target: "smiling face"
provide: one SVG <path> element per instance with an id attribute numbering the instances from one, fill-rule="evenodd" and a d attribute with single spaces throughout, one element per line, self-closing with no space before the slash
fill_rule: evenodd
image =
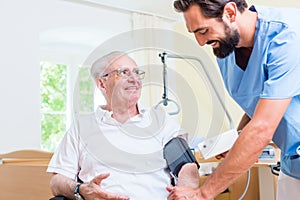
<path id="1" fill-rule="evenodd" d="M 239 43 L 240 36 L 237 30 L 231 27 L 224 21 L 217 18 L 208 18 L 203 15 L 199 6 L 195 4 L 191 6 L 188 10 L 184 12 L 184 16 L 187 28 L 189 32 L 194 33 L 196 39 L 199 45 L 203 46 L 203 45 L 207 44 L 212 46 L 214 54 L 219 58 L 223 58 L 229 55 Z"/>
<path id="2" fill-rule="evenodd" d="M 98 88 L 102 91 L 106 98 L 108 107 L 112 107 L 112 105 L 125 106 L 130 106 L 135 105 L 140 97 L 141 93 L 142 83 L 140 79 L 135 75 L 132 74 L 128 76 L 119 74 L 117 71 L 113 72 L 112 71 L 120 69 L 127 69 L 131 72 L 138 67 L 137 65 L 129 56 L 123 55 L 112 62 L 108 68 L 102 74 L 111 73 L 107 77 L 98 79 L 97 84 Z"/>

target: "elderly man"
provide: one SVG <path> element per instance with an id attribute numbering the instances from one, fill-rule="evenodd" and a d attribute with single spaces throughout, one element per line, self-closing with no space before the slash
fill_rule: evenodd
<path id="1" fill-rule="evenodd" d="M 54 196 L 64 196 L 71 199 L 83 199 L 87 200 L 98 199 L 124 200 L 128 199 L 139 200 L 167 199 L 168 193 L 165 188 L 170 184 L 170 174 L 168 173 L 162 150 L 165 144 L 174 137 L 187 135 L 180 128 L 178 124 L 170 118 L 167 113 L 161 110 L 143 108 L 138 102 L 141 94 L 142 82 L 145 72 L 138 68 L 134 60 L 122 52 L 113 52 L 100 58 L 92 65 L 91 74 L 95 81 L 97 88 L 104 94 L 107 104 L 99 107 L 94 113 L 79 116 L 65 135 L 50 163 L 47 171 L 53 173 L 50 185 Z"/>

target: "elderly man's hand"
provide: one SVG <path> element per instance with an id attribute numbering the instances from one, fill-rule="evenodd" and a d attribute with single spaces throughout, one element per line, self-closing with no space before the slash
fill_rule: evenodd
<path id="1" fill-rule="evenodd" d="M 83 184 L 82 185 L 80 188 L 81 194 L 84 198 L 86 200 L 92 200 L 96 199 L 101 200 L 129 200 L 129 197 L 116 194 L 114 194 L 104 191 L 101 187 L 101 181 L 109 177 L 110 174 L 108 173 L 106 174 L 101 174 L 97 176 L 91 181 L 89 183 Z"/>
<path id="2" fill-rule="evenodd" d="M 177 186 L 181 187 L 182 186 L 186 186 L 194 188 L 196 188 L 200 187 L 200 176 L 199 174 L 197 165 L 194 163 L 188 163 L 184 165 L 183 165 L 178 175 L 178 181 Z"/>

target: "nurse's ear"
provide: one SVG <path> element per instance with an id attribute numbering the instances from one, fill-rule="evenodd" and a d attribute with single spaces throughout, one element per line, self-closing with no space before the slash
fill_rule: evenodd
<path id="1" fill-rule="evenodd" d="M 229 2 L 224 6 L 223 17 L 223 21 L 225 17 L 227 20 L 225 21 L 229 20 L 230 23 L 232 23 L 236 21 L 237 9 L 237 7 L 235 3 L 233 2 Z"/>

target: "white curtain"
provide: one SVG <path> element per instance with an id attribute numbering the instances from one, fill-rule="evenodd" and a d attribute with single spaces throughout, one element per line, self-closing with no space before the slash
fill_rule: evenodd
<path id="1" fill-rule="evenodd" d="M 163 83 L 162 74 L 163 66 L 160 57 L 157 55 L 162 52 L 162 49 L 156 48 L 158 49 L 142 49 L 135 52 L 133 56 L 136 61 L 138 65 L 143 65 L 146 69 L 146 76 L 144 82 L 143 92 L 142 94 L 141 103 L 146 106 L 151 107 L 156 105 L 162 100 L 163 88 Z M 132 30 L 147 28 L 148 33 L 152 31 L 151 28 L 156 29 L 169 30 L 173 30 L 174 21 L 161 17 L 157 16 L 138 13 L 132 13 Z M 175 84 L 175 77 L 172 77 L 170 73 L 168 73 L 168 81 L 167 85 Z M 169 112 L 173 112 L 175 108 L 171 107 L 174 105 L 172 105 L 163 108 Z M 145 41 L 151 39 L 153 44 L 157 44 L 156 38 L 147 38 L 145 35 Z M 168 97 L 170 98 L 171 93 L 168 92 Z M 152 81 L 155 80 L 155 82 Z"/>

